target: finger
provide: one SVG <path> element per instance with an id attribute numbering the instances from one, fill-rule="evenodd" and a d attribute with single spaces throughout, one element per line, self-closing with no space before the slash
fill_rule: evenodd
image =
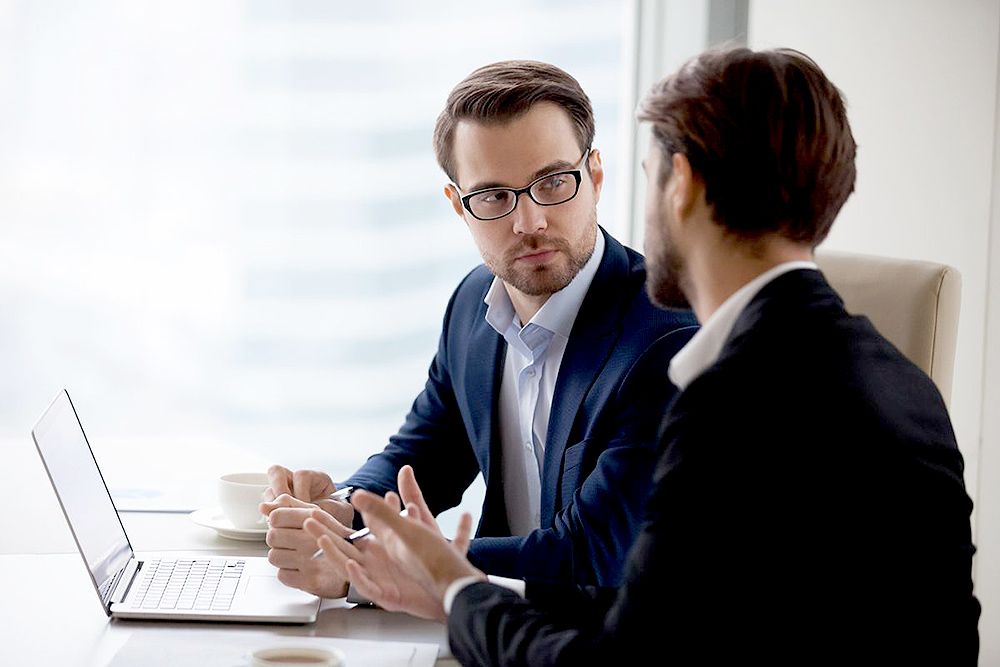
<path id="1" fill-rule="evenodd" d="M 339 522 L 338 520 L 322 510 L 317 509 L 312 511 L 308 517 L 316 520 L 338 537 L 345 538 L 355 531 L 351 526 L 347 526 Z"/>
<path id="2" fill-rule="evenodd" d="M 306 578 L 297 570 L 279 569 L 277 573 L 277 579 L 286 586 L 302 590 L 305 590 L 306 585 Z"/>
<path id="3" fill-rule="evenodd" d="M 312 502 L 311 489 L 313 472 L 306 470 L 298 470 L 292 473 L 292 495 L 297 498 L 304 501 Z"/>
<path id="4" fill-rule="evenodd" d="M 275 497 L 283 493 L 291 493 L 290 483 L 291 479 L 291 471 L 279 465 L 271 465 L 267 471 L 270 487 L 273 491 Z"/>
<path id="5" fill-rule="evenodd" d="M 472 526 L 472 517 L 470 513 L 464 512 L 460 517 L 455 537 L 452 543 L 455 549 L 459 551 L 463 556 L 467 554 L 471 540 Z"/>
<path id="6" fill-rule="evenodd" d="M 429 509 L 423 496 L 422 491 L 417 483 L 413 469 L 410 465 L 404 465 L 400 470 L 397 477 L 397 482 L 402 499 L 406 505 L 415 504 L 422 509 L 428 509 L 427 515 L 430 515 Z"/>
<path id="7" fill-rule="evenodd" d="M 436 529 L 437 525 L 433 515 L 426 503 L 421 490 L 416 481 L 412 467 L 408 465 L 401 468 L 397 478 L 401 496 L 407 508 L 408 515 L 428 526 Z"/>
<path id="8" fill-rule="evenodd" d="M 258 507 L 262 514 L 269 515 L 275 510 L 281 508 L 291 508 L 310 509 L 316 506 L 297 499 L 287 494 L 282 494 L 273 500 L 260 503 Z"/>
<path id="9" fill-rule="evenodd" d="M 302 502 L 288 494 L 281 494 L 272 500 L 261 502 L 258 507 L 259 511 L 268 517 L 274 510 L 281 508 L 310 508 L 314 506 Z"/>
<path id="10" fill-rule="evenodd" d="M 425 516 L 419 505 L 415 503 L 407 503 L 406 506 L 407 514 L 408 518 L 415 520 L 422 523 L 427 523 Z"/>
<path id="11" fill-rule="evenodd" d="M 367 526 L 376 534 L 386 529 L 397 532 L 410 534 L 413 529 L 412 523 L 400 516 L 398 509 L 394 509 L 385 501 L 390 500 L 388 493 L 385 499 L 360 489 L 352 495 L 352 503 L 357 510 L 361 512 Z"/>
<path id="12" fill-rule="evenodd" d="M 273 501 L 276 496 L 272 488 L 268 487 L 270 488 L 266 489 L 262 497 L 263 502 L 268 502 Z"/>
<path id="13" fill-rule="evenodd" d="M 315 504 L 324 511 L 332 516 L 341 523 L 348 526 L 352 525 L 354 511 L 349 502 L 341 500 L 320 500 Z"/>
<path id="14" fill-rule="evenodd" d="M 269 547 L 275 548 L 299 551 L 306 553 L 310 555 L 315 551 L 315 538 L 304 530 L 300 529 L 276 528 L 272 527 L 267 531 L 265 540 Z"/>
<path id="15" fill-rule="evenodd" d="M 348 560 L 345 568 L 348 575 L 358 592 L 366 598 L 378 604 L 385 602 L 384 592 L 380 586 L 370 577 L 365 569 L 356 561 L 352 560 Z"/>
<path id="16" fill-rule="evenodd" d="M 356 561 L 363 557 L 354 546 L 342 539 L 333 537 L 328 534 L 318 535 L 316 543 L 318 547 L 323 550 L 324 557 L 336 566 L 341 568 L 341 571 L 345 571 L 347 561 L 352 560 Z"/>
<path id="17" fill-rule="evenodd" d="M 268 516 L 270 528 L 280 528 L 297 529 L 301 528 L 304 521 L 311 516 L 315 508 L 310 506 L 302 508 L 276 507 Z"/>
<path id="18" fill-rule="evenodd" d="M 304 523 L 304 531 L 314 539 L 314 544 L 318 544 L 320 539 L 325 536 L 330 538 L 337 548 L 348 557 L 353 558 L 360 558 L 361 555 L 353 545 L 345 539 L 344 536 L 335 532 L 315 519 L 311 518 Z"/>
<path id="19" fill-rule="evenodd" d="M 400 497 L 394 491 L 390 491 L 386 493 L 384 498 L 386 506 L 397 513 L 401 511 L 402 506 Z"/>
<path id="20" fill-rule="evenodd" d="M 308 517 L 302 525 L 302 529 L 311 536 L 315 540 L 324 535 L 329 535 L 330 537 L 346 544 L 351 544 L 346 540 L 347 536 L 351 534 L 351 530 L 339 524 L 335 521 L 328 523 L 318 517 Z"/>
<path id="21" fill-rule="evenodd" d="M 284 549 L 270 549 L 267 555 L 267 559 L 270 564 L 280 569 L 300 571 L 306 569 L 310 563 L 309 555 L 305 555 L 301 552 Z"/>

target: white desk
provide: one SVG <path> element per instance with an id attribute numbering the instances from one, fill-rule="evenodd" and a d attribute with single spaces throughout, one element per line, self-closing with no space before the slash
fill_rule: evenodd
<path id="1" fill-rule="evenodd" d="M 160 634 L 174 629 L 208 633 L 272 632 L 277 636 L 330 637 L 334 646 L 339 638 L 435 643 L 439 645 L 438 665 L 457 665 L 448 652 L 444 625 L 382 610 L 351 607 L 341 600 L 326 601 L 317 623 L 296 626 L 248 624 L 187 623 L 111 620 L 105 615 L 38 459 L 28 443 L 14 447 L 0 447 L 7 477 L 15 487 L 0 518 L 0 589 L 3 593 L 3 606 L 0 610 L 0 665 L 104 666 L 134 633 Z M 265 544 L 227 540 L 208 529 L 194 525 L 185 514 L 122 513 L 123 522 L 135 551 L 180 551 L 240 555 L 266 555 Z"/>

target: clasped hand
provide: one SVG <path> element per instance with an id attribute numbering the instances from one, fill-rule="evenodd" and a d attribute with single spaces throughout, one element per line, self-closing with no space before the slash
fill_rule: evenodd
<path id="1" fill-rule="evenodd" d="M 312 556 L 317 549 L 315 539 L 303 530 L 303 523 L 317 511 L 317 519 L 332 532 L 343 537 L 351 533 L 354 511 L 349 503 L 329 499 L 336 488 L 329 476 L 322 472 L 306 470 L 292 471 L 276 465 L 267 470 L 271 485 L 259 510 L 269 518 L 266 542 L 269 547 L 268 561 L 278 568 L 277 578 L 285 585 L 303 590 L 322 597 L 344 597 L 348 588 L 348 574 L 341 568 L 335 568 L 320 560 L 313 560 Z"/>

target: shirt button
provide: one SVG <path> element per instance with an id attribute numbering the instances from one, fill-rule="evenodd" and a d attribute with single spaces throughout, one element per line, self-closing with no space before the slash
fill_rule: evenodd
<path id="1" fill-rule="evenodd" d="M 529 368 L 528 370 L 527 368 L 527 375 L 529 376 L 533 376 L 535 375 L 535 371 L 533 368 Z"/>
<path id="2" fill-rule="evenodd" d="M 531 442 L 525 442 L 524 445 L 526 449 L 531 450 L 533 449 L 532 444 Z"/>

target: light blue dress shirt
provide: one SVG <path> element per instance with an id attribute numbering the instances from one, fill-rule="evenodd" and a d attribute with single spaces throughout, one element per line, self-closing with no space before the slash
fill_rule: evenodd
<path id="1" fill-rule="evenodd" d="M 525 535 L 540 526 L 540 478 L 552 401 L 559 370 L 573 324 L 603 257 L 605 242 L 602 233 L 598 229 L 594 250 L 589 260 L 566 287 L 550 296 L 528 323 L 522 326 L 503 282 L 496 277 L 484 300 L 487 305 L 486 320 L 507 342 L 499 400 L 499 430 L 502 447 L 502 479 L 507 516 L 512 535 Z"/>

